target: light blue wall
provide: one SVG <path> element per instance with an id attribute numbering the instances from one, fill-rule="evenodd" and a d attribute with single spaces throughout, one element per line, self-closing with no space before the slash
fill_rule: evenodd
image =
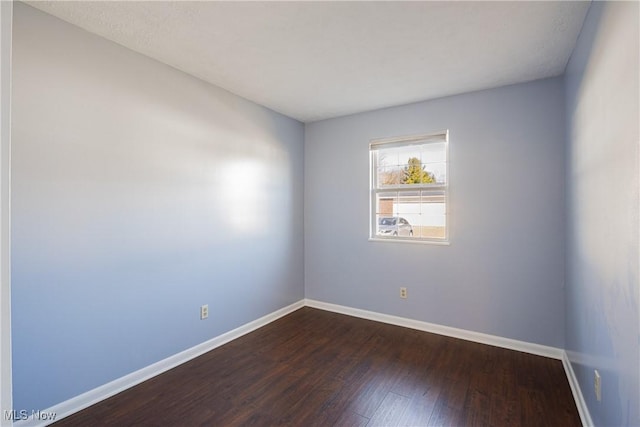
<path id="1" fill-rule="evenodd" d="M 15 8 L 13 65 L 12 304 L 14 409 L 46 408 L 188 348 L 303 298 L 303 125 L 17 2 Z M 199 306 L 209 303 L 210 317 L 205 321 L 199 320 Z"/>
<path id="2" fill-rule="evenodd" d="M 555 78 L 376 111 L 308 124 L 305 130 L 305 282 L 307 298 L 545 345 L 563 347 L 564 271 L 564 104 L 562 78 Z M 369 161 L 368 144 L 371 139 L 431 132 L 450 129 L 450 246 L 443 246 L 369 241 Z M 409 299 L 399 299 L 400 286 L 407 286 Z"/>
<path id="3" fill-rule="evenodd" d="M 639 2 L 593 2 L 566 72 L 568 153 L 567 158 L 567 286 L 566 309 L 566 347 L 595 426 L 640 426 L 639 350 L 640 340 L 638 303 L 639 297 L 639 153 L 639 75 Z M 594 369 L 598 369 L 602 379 L 602 402 L 597 402 L 593 387 Z"/>

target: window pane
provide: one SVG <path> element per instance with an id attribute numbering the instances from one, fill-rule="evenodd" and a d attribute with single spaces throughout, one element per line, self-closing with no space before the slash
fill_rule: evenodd
<path id="1" fill-rule="evenodd" d="M 421 146 L 421 157 L 424 163 L 442 163 L 446 162 L 446 146 L 444 142 L 439 143 L 434 143 L 426 144 Z"/>
<path id="2" fill-rule="evenodd" d="M 427 144 L 404 147 L 397 147 L 378 150 L 378 187 L 403 184 L 409 185 L 418 184 L 446 184 L 446 143 L 431 143 Z"/>
<path id="3" fill-rule="evenodd" d="M 384 167 L 378 168 L 377 174 L 378 178 L 378 186 L 382 187 L 385 186 L 402 184 L 402 181 L 404 176 L 402 168 L 396 166 L 391 167 Z"/>
<path id="4" fill-rule="evenodd" d="M 389 193 L 382 193 L 377 195 L 376 206 L 376 215 L 375 234 L 379 236 L 398 236 L 398 229 L 397 218 L 394 210 L 397 203 L 397 192 L 391 192 Z"/>
<path id="5" fill-rule="evenodd" d="M 424 169 L 433 179 L 435 183 L 440 184 L 446 184 L 446 163 L 442 162 L 443 163 L 426 163 L 422 165 Z"/>
<path id="6" fill-rule="evenodd" d="M 445 230 L 446 224 L 446 208 L 444 192 L 435 192 L 423 191 L 421 194 L 421 216 L 420 221 L 417 225 L 414 233 L 421 238 L 446 238 Z"/>
<path id="7" fill-rule="evenodd" d="M 386 192 L 384 193 L 380 193 L 375 197 L 377 197 L 376 204 L 376 214 L 380 216 L 395 216 L 395 207 L 397 203 L 397 192 Z"/>
<path id="8" fill-rule="evenodd" d="M 394 214 L 402 221 L 407 222 L 405 233 L 398 235 L 403 235 L 406 237 L 418 237 L 415 228 L 416 224 L 418 224 L 420 220 L 421 202 L 421 195 L 419 191 L 411 191 L 405 192 L 399 192 L 397 201 L 394 207 Z"/>

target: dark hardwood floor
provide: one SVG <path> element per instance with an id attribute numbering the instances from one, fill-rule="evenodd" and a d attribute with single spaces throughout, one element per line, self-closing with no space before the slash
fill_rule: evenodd
<path id="1" fill-rule="evenodd" d="M 270 426 L 274 425 L 315 426 L 580 426 L 580 419 L 560 361 L 309 308 L 302 309 L 167 372 L 60 421 L 54 426 Z"/>

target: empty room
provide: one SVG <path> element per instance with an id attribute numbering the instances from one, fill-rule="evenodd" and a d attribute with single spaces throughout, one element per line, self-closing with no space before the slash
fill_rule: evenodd
<path id="1" fill-rule="evenodd" d="M 317 1 L 24 1 L 0 1 L 0 291 L 0 426 L 63 426 L 640 426 L 640 3 L 572 1 L 437 2 Z"/>

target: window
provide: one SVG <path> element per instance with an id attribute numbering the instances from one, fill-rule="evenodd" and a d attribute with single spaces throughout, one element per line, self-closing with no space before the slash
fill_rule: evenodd
<path id="1" fill-rule="evenodd" d="M 439 133 L 398 138 L 375 140 L 370 143 L 371 171 L 371 215 L 370 238 L 377 240 L 399 240 L 433 242 L 448 242 L 447 216 L 448 188 L 448 130 Z"/>

